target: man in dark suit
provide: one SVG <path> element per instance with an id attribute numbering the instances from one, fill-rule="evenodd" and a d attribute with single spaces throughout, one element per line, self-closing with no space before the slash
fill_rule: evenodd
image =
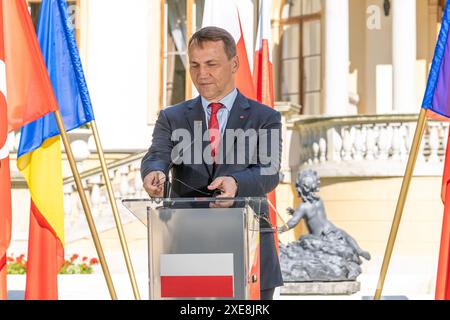
<path id="1" fill-rule="evenodd" d="M 200 94 L 198 98 L 184 102 L 161 111 L 154 130 L 152 145 L 142 161 L 141 172 L 145 189 L 151 197 L 162 197 L 164 184 L 168 171 L 172 170 L 172 180 L 171 197 L 203 197 L 216 191 L 218 197 L 228 198 L 243 197 L 264 197 L 276 188 L 279 182 L 279 163 L 281 156 L 281 144 L 280 140 L 281 118 L 279 112 L 243 96 L 235 87 L 235 76 L 239 66 L 235 41 L 227 31 L 214 27 L 206 27 L 194 34 L 189 43 L 188 49 L 192 81 Z M 272 299 L 275 287 L 283 285 L 273 232 L 261 232 L 261 283 L 261 300 Z M 176 132 L 188 132 L 194 137 L 186 147 L 176 153 L 177 145 L 173 140 Z M 266 222 L 269 210 L 267 204 L 257 213 L 266 218 L 261 219 L 261 228 L 267 230 L 277 230 Z M 200 143 L 202 156 L 200 162 L 191 160 L 199 158 L 198 150 L 190 146 Z M 233 202 L 223 202 L 219 201 L 211 206 L 222 207 L 232 206 Z M 267 152 L 266 157 L 261 154 L 262 148 Z M 243 134 L 247 139 L 241 140 Z M 201 132 L 201 137 L 195 137 Z M 227 156 L 232 154 L 232 160 Z M 241 157 L 241 162 L 236 160 Z"/>

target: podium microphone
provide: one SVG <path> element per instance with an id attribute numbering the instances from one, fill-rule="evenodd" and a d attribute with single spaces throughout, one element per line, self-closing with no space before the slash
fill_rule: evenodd
<path id="1" fill-rule="evenodd" d="M 170 171 L 173 167 L 175 162 L 171 161 L 168 168 L 167 169 L 164 173 L 166 177 L 163 188 L 163 198 L 169 198 L 170 196 L 170 187 L 171 185 L 169 179 L 169 175 Z"/>

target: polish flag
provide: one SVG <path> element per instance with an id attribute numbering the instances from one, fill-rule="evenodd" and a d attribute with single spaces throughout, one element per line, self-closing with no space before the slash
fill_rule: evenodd
<path id="1" fill-rule="evenodd" d="M 256 90 L 256 97 L 259 102 L 270 107 L 274 108 L 274 90 L 273 71 L 271 47 L 271 25 L 270 16 L 272 0 L 262 0 L 261 5 L 257 39 L 255 48 L 254 69 L 253 80 L 254 78 L 254 86 Z M 272 226 L 277 227 L 277 215 L 274 209 L 270 206 L 270 219 Z M 268 195 L 268 199 L 276 209 L 276 194 L 275 190 Z M 276 231 L 274 234 L 274 239 L 278 251 L 278 235 Z"/>
<path id="2" fill-rule="evenodd" d="M 160 264 L 161 298 L 234 298 L 234 273 L 233 254 L 170 254 L 160 256 Z"/>
<path id="3" fill-rule="evenodd" d="M 242 26 L 237 6 L 233 0 L 223 1 L 225 0 L 206 0 L 205 3 L 202 27 L 213 26 L 227 30 L 233 37 L 237 45 L 237 53 L 240 62 L 240 66 L 236 76 L 236 85 L 242 94 L 248 98 L 255 100 L 256 97 L 252 79 L 252 75 L 246 48 L 244 37 L 242 30 Z"/>
<path id="4" fill-rule="evenodd" d="M 274 88 L 272 59 L 271 44 L 271 25 L 270 18 L 271 0 L 261 0 L 261 7 L 258 30 L 256 46 L 255 47 L 254 72 L 253 76 L 257 99 L 259 102 L 271 107 L 274 108 Z"/>
<path id="5" fill-rule="evenodd" d="M 7 250 L 9 246 L 11 238 L 11 196 L 9 150 L 7 142 L 8 130 L 6 95 L 6 69 L 4 59 L 4 51 L 1 31 L 0 34 L 0 300 L 4 300 L 7 299 L 7 286 L 6 282 L 7 278 L 6 272 L 7 260 Z"/>

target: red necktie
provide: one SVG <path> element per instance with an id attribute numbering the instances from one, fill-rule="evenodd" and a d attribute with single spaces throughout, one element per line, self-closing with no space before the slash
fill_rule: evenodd
<path id="1" fill-rule="evenodd" d="M 210 110 L 211 108 L 211 113 L 209 122 L 209 126 L 208 128 L 211 146 L 211 154 L 213 158 L 215 158 L 217 153 L 220 142 L 221 135 L 220 132 L 219 122 L 217 116 L 218 111 L 224 107 L 224 105 L 220 103 L 211 103 L 209 106 Z"/>

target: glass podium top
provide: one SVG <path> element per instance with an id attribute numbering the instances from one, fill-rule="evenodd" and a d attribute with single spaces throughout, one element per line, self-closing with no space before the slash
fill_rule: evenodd
<path id="1" fill-rule="evenodd" d="M 239 208 L 243 208 L 250 206 L 255 212 L 260 213 L 264 203 L 267 203 L 267 199 L 263 197 L 249 197 L 247 198 L 154 198 L 132 199 L 123 199 L 122 202 L 124 206 L 144 224 L 147 225 L 147 217 L 149 212 L 165 209 L 191 209 L 195 208 L 202 209 L 214 208 L 216 209 Z"/>

